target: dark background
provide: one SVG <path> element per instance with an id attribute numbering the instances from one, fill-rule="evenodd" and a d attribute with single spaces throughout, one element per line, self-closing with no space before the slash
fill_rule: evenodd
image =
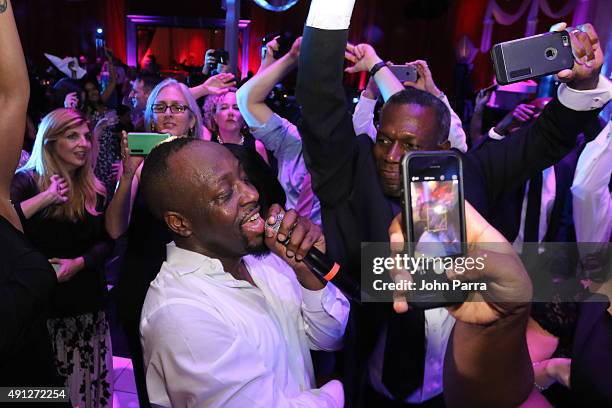
<path id="1" fill-rule="evenodd" d="M 466 34 L 476 47 L 480 46 L 483 19 L 489 0 L 357 0 L 350 30 L 350 40 L 354 43 L 367 41 L 374 45 L 381 58 L 399 63 L 420 59 L 427 60 L 439 87 L 450 95 L 454 90 L 453 69 L 456 61 L 454 48 L 460 37 Z M 117 56 L 125 61 L 125 14 L 173 16 L 198 16 L 224 19 L 225 13 L 220 7 L 221 0 L 12 0 L 26 56 L 37 65 L 47 64 L 43 51 L 62 57 L 70 55 L 94 55 L 94 32 L 97 27 L 104 27 L 106 40 Z M 251 20 L 251 32 L 249 69 L 255 71 L 259 64 L 259 49 L 262 37 L 269 32 L 283 30 L 301 32 L 310 2 L 302 0 L 288 11 L 277 13 L 264 10 L 250 1 L 242 0 L 241 18 Z M 510 26 L 494 25 L 492 43 L 523 37 L 527 18 L 526 13 L 518 22 Z M 487 54 L 478 53 L 472 78 L 476 88 L 490 84 L 493 72 Z M 496 0 L 511 14 L 521 5 L 521 0 Z M 546 31 L 553 22 L 540 12 L 537 32 Z M 555 12 L 569 0 L 547 0 Z M 353 85 L 363 85 L 365 76 L 355 76 L 347 81 Z M 571 22 L 571 15 L 565 19 Z M 594 2 L 610 0 L 590 0 Z"/>

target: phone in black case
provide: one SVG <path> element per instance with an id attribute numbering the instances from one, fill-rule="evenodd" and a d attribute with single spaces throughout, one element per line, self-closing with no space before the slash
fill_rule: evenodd
<path id="1" fill-rule="evenodd" d="M 407 252 L 410 257 L 438 258 L 440 261 L 449 260 L 466 255 L 467 251 L 462 164 L 461 157 L 453 151 L 440 151 L 432 152 L 420 151 L 408 153 L 402 160 L 403 206 L 405 225 L 407 236 Z M 444 291 L 434 290 L 430 292 L 420 290 L 412 292 L 408 302 L 415 307 L 422 309 L 434 308 L 462 302 L 466 295 L 460 291 Z M 413 278 L 419 288 L 422 281 L 441 283 L 449 282 L 444 271 L 439 266 L 434 262 L 414 273 Z"/>
<path id="2" fill-rule="evenodd" d="M 571 69 L 574 62 L 571 45 L 570 36 L 567 31 L 561 31 L 542 34 L 501 43 L 494 45 L 491 51 L 491 55 L 498 84 L 504 85 L 537 77 L 556 73 L 564 69 Z"/>

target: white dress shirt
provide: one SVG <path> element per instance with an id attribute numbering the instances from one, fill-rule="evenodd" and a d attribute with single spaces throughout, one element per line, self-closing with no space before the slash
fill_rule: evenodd
<path id="1" fill-rule="evenodd" d="M 573 198 L 573 216 L 577 242 L 598 243 L 608 243 L 612 230 L 612 199 L 609 189 L 609 183 L 612 172 L 612 123 L 609 119 L 607 125 L 594 140 L 588 143 L 579 158 L 571 190 Z M 583 246 L 579 246 L 579 249 L 588 249 Z M 587 255 L 581 251 L 581 256 Z"/>
<path id="2" fill-rule="evenodd" d="M 374 124 L 374 112 L 377 101 L 364 96 L 364 91 L 363 91 L 355 108 L 352 119 L 356 135 L 367 134 L 376 143 L 377 130 Z M 446 95 L 442 94 L 439 99 L 446 105 L 450 113 L 450 123 L 448 139 L 452 148 L 456 148 L 465 154 L 467 150 L 466 135 L 463 129 L 461 120 L 451 107 Z"/>
<path id="3" fill-rule="evenodd" d="M 556 179 L 554 165 L 542 171 L 542 184 L 541 197 L 540 212 L 538 230 L 538 242 L 542 242 L 547 232 L 552 210 L 556 196 Z M 526 215 L 528 200 L 528 194 L 530 186 L 530 181 L 527 181 L 525 189 L 522 204 L 519 232 L 513 243 L 513 246 L 517 252 L 522 253 L 523 246 Z"/>
<path id="4" fill-rule="evenodd" d="M 542 187 L 538 231 L 538 242 L 542 242 L 546 234 L 548 227 L 552 210 L 556 196 L 556 179 L 554 165 L 542 171 Z M 519 232 L 512 245 L 518 253 L 522 253 L 523 246 L 526 215 L 528 200 L 527 201 L 530 185 L 530 180 L 526 184 L 522 202 Z M 502 140 L 506 137 L 496 132 L 493 126 L 488 133 L 489 138 L 496 140 Z M 543 248 L 538 249 L 543 251 Z"/>
<path id="5" fill-rule="evenodd" d="M 448 342 L 455 320 L 445 308 L 436 308 L 425 311 L 425 327 L 426 349 L 423 382 L 423 386 L 408 396 L 404 402 L 408 403 L 417 404 L 427 401 L 443 392 L 443 369 L 445 354 Z M 368 366 L 370 383 L 375 390 L 389 399 L 393 399 L 391 394 L 382 383 L 382 378 L 385 348 L 387 335 L 387 326 L 382 332 L 376 344 L 375 349 Z"/>
<path id="6" fill-rule="evenodd" d="M 144 357 L 148 396 L 151 402 L 159 406 L 188 407 L 267 407 L 342 407 L 344 402 L 342 383 L 331 381 L 319 389 L 314 389 L 314 377 L 310 350 L 335 350 L 340 347 L 349 312 L 349 303 L 339 290 L 329 283 L 320 291 L 308 291 L 298 283 L 294 272 L 284 261 L 272 254 L 260 258 L 245 256 L 243 260 L 257 287 L 245 281 L 237 280 L 224 271 L 220 261 L 176 246 L 171 242 L 167 247 L 167 260 L 148 290 L 141 317 L 140 331 Z"/>

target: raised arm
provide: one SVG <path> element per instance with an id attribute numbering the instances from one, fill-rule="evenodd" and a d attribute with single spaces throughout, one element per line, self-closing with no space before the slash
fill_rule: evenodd
<path id="1" fill-rule="evenodd" d="M 142 167 L 143 157 L 130 156 L 127 139 L 127 134 L 123 132 L 121 141 L 122 155 L 122 169 L 117 189 L 106 211 L 105 218 L 105 225 L 107 233 L 111 238 L 116 239 L 123 235 L 128 229 L 135 197 L 138 191 L 140 171 Z"/>
<path id="2" fill-rule="evenodd" d="M 259 127 L 267 123 L 274 112 L 264 103 L 267 96 L 277 83 L 278 83 L 290 72 L 297 66 L 297 63 L 301 41 L 301 36 L 294 43 L 289 53 L 279 59 L 261 70 L 252 78 L 243 85 L 237 92 L 237 99 L 240 111 L 247 124 L 251 127 Z"/>
<path id="3" fill-rule="evenodd" d="M 117 84 L 117 79 L 116 70 L 114 65 L 111 51 L 105 48 L 105 55 L 107 59 L 108 68 L 109 72 L 109 82 L 106 88 L 101 96 L 102 103 L 107 103 L 115 89 Z"/>
<path id="4" fill-rule="evenodd" d="M 8 219 L 14 226 L 21 228 L 18 218 L 10 203 L 10 186 L 20 155 L 26 123 L 26 114 L 29 97 L 29 84 L 24 57 L 17 30 L 10 1 L 0 0 L 0 106 L 3 106 L 0 110 L 0 215 Z"/>
<path id="5" fill-rule="evenodd" d="M 196 99 L 209 95 L 215 95 L 222 94 L 228 91 L 230 87 L 234 87 L 236 84 L 236 82 L 233 74 L 229 73 L 221 73 L 207 79 L 205 82 L 195 87 L 189 88 L 191 95 Z"/>
<path id="6" fill-rule="evenodd" d="M 486 144 L 471 153 L 485 179 L 490 197 L 490 202 L 494 202 L 506 191 L 513 190 L 534 175 L 562 159 L 575 145 L 577 135 L 583 130 L 585 124 L 594 117 L 602 106 L 610 100 L 612 85 L 608 79 L 599 75 L 603 61 L 603 53 L 596 33 L 590 24 L 583 26 L 583 31 L 574 31 L 570 34 L 576 61 L 572 70 L 564 70 L 558 74 L 559 78 L 566 82 L 559 87 L 558 96 L 550 102 L 532 126 L 521 130 L 499 142 Z"/>
<path id="7" fill-rule="evenodd" d="M 296 92 L 297 99 L 302 108 L 302 116 L 298 127 L 302 140 L 305 161 L 311 174 L 313 189 L 321 201 L 330 206 L 339 203 L 349 195 L 353 180 L 353 160 L 355 148 L 357 143 L 351 118 L 346 107 L 346 101 L 342 82 L 344 53 L 346 46 L 350 18 L 354 1 L 350 0 L 336 1 L 332 3 L 320 0 L 314 0 L 311 4 L 310 11 L 305 29 L 300 51 Z"/>
<path id="8" fill-rule="evenodd" d="M 374 122 L 374 112 L 380 92 L 377 87 L 374 78 L 369 78 L 366 88 L 361 94 L 358 102 L 355 108 L 352 119 L 356 135 L 367 134 L 375 143 L 377 131 Z"/>

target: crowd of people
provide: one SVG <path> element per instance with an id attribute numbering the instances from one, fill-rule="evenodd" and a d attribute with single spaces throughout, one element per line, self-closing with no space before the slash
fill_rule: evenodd
<path id="1" fill-rule="evenodd" d="M 101 407 L 113 406 L 113 355 L 107 311 L 110 269 L 119 270 L 113 281 L 119 320 L 128 342 L 140 406 L 254 407 L 324 407 L 609 406 L 612 402 L 612 281 L 610 274 L 612 135 L 609 119 L 598 115 L 612 97 L 612 82 L 600 74 L 604 59 L 602 45 L 590 23 L 570 30 L 575 66 L 556 74 L 560 84 L 552 96 L 526 99 L 493 121 L 485 120 L 495 86 L 477 93 L 471 124 L 462 122 L 423 59 L 409 63 L 417 72 L 417 82 L 400 82 L 370 44 L 346 44 L 354 1 L 344 0 L 329 8 L 324 0 L 313 0 L 303 33 L 282 55 L 277 37 L 268 43 L 258 72 L 245 81 L 215 65 L 214 52 L 207 53 L 200 84 L 163 76 L 153 58 L 140 71 L 123 66 L 108 49 L 99 64 L 67 65 L 44 90 L 25 61 L 9 2 L 0 0 L 0 136 L 0 297 L 3 329 L 0 338 L 0 386 L 67 386 L 70 401 L 58 406 Z M 355 303 L 328 279 L 322 279 L 305 259 L 313 248 L 334 260 L 348 279 L 360 282 L 362 242 L 405 243 L 400 160 L 410 151 L 453 151 L 462 159 L 468 256 L 486 256 L 485 268 L 449 278 L 490 283 L 488 291 L 469 293 L 470 302 L 422 310 L 409 305 L 409 293 L 395 292 L 392 303 Z M 295 92 L 299 119 L 269 100 L 269 95 L 294 69 L 298 71 Z M 129 132 L 164 133 L 170 137 L 145 157 L 129 154 Z M 355 107 L 347 103 L 343 73 L 369 72 L 370 78 Z M 577 283 L 570 300 L 555 293 Z M 433 233 L 423 222 L 421 236 Z M 447 224 L 436 220 L 436 234 Z M 550 297 L 538 299 L 543 286 Z"/>

